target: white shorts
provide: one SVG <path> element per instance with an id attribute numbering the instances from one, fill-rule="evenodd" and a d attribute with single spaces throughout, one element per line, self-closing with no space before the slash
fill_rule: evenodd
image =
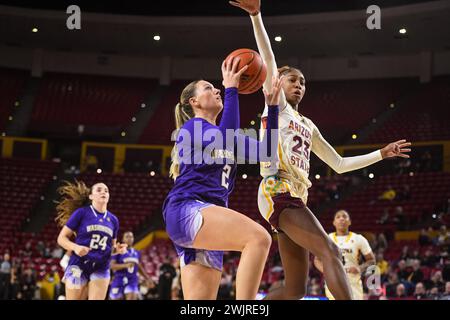
<path id="1" fill-rule="evenodd" d="M 299 198 L 291 195 L 289 184 L 276 176 L 270 176 L 263 179 L 259 185 L 258 194 L 258 205 L 259 211 L 263 218 L 270 223 L 274 231 L 279 231 L 278 221 L 280 213 L 286 208 L 302 208 L 306 207 L 305 203 Z"/>
<path id="2" fill-rule="evenodd" d="M 347 279 L 348 279 L 350 287 L 352 292 L 353 298 L 355 300 L 363 300 L 363 288 L 362 281 L 360 276 L 348 275 Z M 330 300 L 335 300 L 331 293 L 326 285 L 325 286 L 325 291 L 326 297 Z"/>

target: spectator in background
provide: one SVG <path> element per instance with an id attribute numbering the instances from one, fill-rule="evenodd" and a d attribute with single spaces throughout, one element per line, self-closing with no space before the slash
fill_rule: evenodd
<path id="1" fill-rule="evenodd" d="M 405 298 L 407 297 L 406 290 L 405 286 L 401 283 L 396 286 L 396 291 L 395 298 Z"/>
<path id="2" fill-rule="evenodd" d="M 28 267 L 29 268 L 25 269 L 19 280 L 22 294 L 24 300 L 32 300 L 34 297 L 37 286 L 36 281 L 36 277 L 32 269 Z"/>
<path id="3" fill-rule="evenodd" d="M 45 247 L 46 249 L 44 242 L 41 240 L 40 239 L 36 245 L 36 250 L 42 258 L 43 256 L 44 258 L 45 251 Z"/>
<path id="4" fill-rule="evenodd" d="M 387 274 L 389 268 L 389 264 L 384 258 L 384 256 L 382 252 L 378 252 L 380 253 L 377 253 L 376 262 L 377 260 L 377 267 L 378 267 L 380 271 L 380 275 L 383 276 Z"/>
<path id="5" fill-rule="evenodd" d="M 51 258 L 52 255 L 50 254 L 52 253 L 51 250 L 51 245 L 48 241 L 47 244 L 45 246 L 44 251 L 44 255 L 43 253 L 44 258 Z"/>
<path id="6" fill-rule="evenodd" d="M 387 189 L 377 198 L 380 200 L 385 200 L 390 201 L 394 200 L 396 196 L 396 192 L 392 187 L 391 185 L 388 185 Z"/>
<path id="7" fill-rule="evenodd" d="M 407 220 L 402 206 L 396 206 L 395 208 L 393 220 L 399 230 L 403 230 L 407 229 Z"/>
<path id="8" fill-rule="evenodd" d="M 437 287 L 432 287 L 429 293 L 429 299 L 434 300 L 438 300 L 442 297 L 441 296 L 439 292 L 439 288 Z"/>
<path id="9" fill-rule="evenodd" d="M 389 219 L 389 208 L 384 208 L 384 210 L 382 216 L 375 222 L 378 224 L 379 224 L 383 225 L 387 223 Z"/>
<path id="10" fill-rule="evenodd" d="M 430 249 L 427 249 L 424 254 L 424 258 L 422 260 L 422 265 L 432 268 L 434 268 L 437 262 L 437 258 Z"/>
<path id="11" fill-rule="evenodd" d="M 428 234 L 428 233 L 425 228 L 422 228 L 419 235 L 418 241 L 420 246 L 426 246 L 431 244 L 431 240 Z"/>
<path id="12" fill-rule="evenodd" d="M 407 269 L 406 263 L 404 259 L 403 259 L 398 262 L 398 264 L 397 275 L 400 282 L 407 281 L 408 277 L 410 273 Z"/>
<path id="13" fill-rule="evenodd" d="M 425 287 L 422 282 L 418 282 L 415 287 L 414 296 L 414 297 L 416 300 L 420 300 L 427 299 L 428 297 L 428 295 L 426 293 Z"/>
<path id="14" fill-rule="evenodd" d="M 33 254 L 32 246 L 30 241 L 28 241 L 25 245 L 24 249 L 25 250 L 21 251 L 21 255 L 25 257 L 31 257 Z"/>
<path id="15" fill-rule="evenodd" d="M 56 269 L 51 269 L 53 270 L 46 274 L 45 275 L 43 279 L 40 283 L 41 299 L 46 300 L 54 300 L 59 296 L 60 288 L 60 278 L 58 272 L 56 272 Z"/>
<path id="16" fill-rule="evenodd" d="M 440 298 L 440 300 L 450 300 L 450 281 L 447 281 L 445 285 L 445 290 L 444 292 Z"/>
<path id="17" fill-rule="evenodd" d="M 414 249 L 413 253 L 411 254 L 410 259 L 411 260 L 407 261 L 407 265 L 413 265 L 415 259 L 416 260 L 420 260 L 421 258 L 421 257 L 420 253 L 418 249 Z"/>
<path id="18" fill-rule="evenodd" d="M 413 270 L 408 277 L 407 281 L 414 283 L 418 283 L 423 281 L 424 280 L 424 276 L 423 273 L 420 268 L 421 268 L 421 264 L 420 260 L 416 259 L 417 260 L 414 260 L 412 267 Z"/>
<path id="19" fill-rule="evenodd" d="M 439 230 L 439 233 L 436 239 L 435 240 L 435 244 L 439 246 L 442 245 L 446 244 L 447 242 L 450 238 L 450 233 L 447 229 L 446 225 L 442 225 Z"/>
<path id="20" fill-rule="evenodd" d="M 9 299 L 10 291 L 11 274 L 11 270 L 12 266 L 11 267 L 10 257 L 9 253 L 5 253 L 3 257 L 3 260 L 0 266 L 0 300 L 5 300 Z"/>
<path id="21" fill-rule="evenodd" d="M 158 289 L 159 299 L 164 300 L 170 300 L 172 295 L 171 293 L 172 289 L 172 284 L 173 280 L 176 276 L 176 270 L 172 264 L 170 262 L 170 258 L 167 257 L 165 261 L 161 266 L 159 271 L 160 271 L 159 279 L 158 284 Z"/>
<path id="22" fill-rule="evenodd" d="M 386 286 L 386 296 L 389 297 L 394 297 L 396 294 L 396 289 L 399 283 L 400 283 L 398 277 L 397 273 L 393 272 L 390 272 L 388 278 L 388 282 Z"/>
<path id="23" fill-rule="evenodd" d="M 57 259 L 61 259 L 63 257 L 64 251 L 59 245 L 56 245 L 52 251 L 52 255 L 51 253 L 52 258 Z"/>
<path id="24" fill-rule="evenodd" d="M 410 258 L 411 258 L 410 250 L 408 246 L 404 246 L 402 249 L 402 251 L 400 257 L 401 260 L 406 260 Z"/>
<path id="25" fill-rule="evenodd" d="M 373 249 L 377 251 L 383 250 L 384 252 L 388 247 L 388 242 L 385 235 L 382 233 L 381 233 L 376 236 L 376 237 L 373 244 Z"/>
<path id="26" fill-rule="evenodd" d="M 428 288 L 432 288 L 436 287 L 437 288 L 439 292 L 443 292 L 445 287 L 445 284 L 442 277 L 442 273 L 439 269 L 432 274 L 427 286 Z"/>

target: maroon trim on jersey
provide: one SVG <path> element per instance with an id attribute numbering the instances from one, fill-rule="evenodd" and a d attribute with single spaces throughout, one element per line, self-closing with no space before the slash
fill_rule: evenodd
<path id="1" fill-rule="evenodd" d="M 272 197 L 274 203 L 274 207 L 273 205 L 274 210 L 273 214 L 270 216 L 269 221 L 273 228 L 275 228 L 278 232 L 282 232 L 279 229 L 279 217 L 282 211 L 287 208 L 305 208 L 306 206 L 301 199 L 292 197 L 290 193 L 286 192 L 287 193 L 282 193 Z"/>

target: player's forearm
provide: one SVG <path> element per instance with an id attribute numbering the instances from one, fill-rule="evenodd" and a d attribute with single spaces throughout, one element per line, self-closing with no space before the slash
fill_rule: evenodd
<path id="1" fill-rule="evenodd" d="M 63 235 L 60 234 L 58 237 L 57 242 L 62 248 L 68 251 L 75 251 L 77 244 L 71 241 L 67 236 Z"/>
<path id="2" fill-rule="evenodd" d="M 362 274 L 366 272 L 367 268 L 376 264 L 375 260 L 369 260 L 359 266 L 360 270 Z"/>
<path id="3" fill-rule="evenodd" d="M 225 89 L 224 108 L 220 124 L 219 125 L 220 130 L 221 130 L 226 138 L 226 129 L 234 129 L 234 130 L 238 129 L 240 125 L 239 110 L 239 106 L 238 89 L 234 87 L 230 87 Z"/>
<path id="4" fill-rule="evenodd" d="M 270 87 L 272 76 L 277 75 L 277 66 L 274 54 L 271 45 L 270 40 L 264 26 L 262 19 L 261 13 L 257 13 L 259 14 L 250 17 L 252 22 L 254 34 L 258 49 L 259 53 L 263 60 L 266 65 L 268 71 L 266 80 L 264 84 L 264 88 L 266 89 Z"/>
<path id="5" fill-rule="evenodd" d="M 380 149 L 375 151 L 364 155 L 349 157 L 341 157 L 329 143 L 320 135 L 313 142 L 313 150 L 319 158 L 329 165 L 332 169 L 338 173 L 343 173 L 360 169 L 368 166 L 382 160 Z"/>

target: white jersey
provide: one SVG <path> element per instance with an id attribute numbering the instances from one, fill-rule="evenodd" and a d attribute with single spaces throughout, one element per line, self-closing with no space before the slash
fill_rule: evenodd
<path id="1" fill-rule="evenodd" d="M 310 155 L 315 141 L 320 134 L 317 128 L 311 120 L 300 114 L 286 102 L 286 107 L 279 112 L 279 134 L 278 157 L 277 162 L 263 162 L 260 164 L 261 168 L 261 174 L 264 178 L 276 174 L 288 185 L 287 188 L 293 197 L 300 198 L 306 205 L 307 197 L 307 189 L 312 186 L 309 179 L 310 163 Z M 265 124 L 267 117 L 267 105 L 261 119 L 261 128 L 265 128 Z"/>
<path id="2" fill-rule="evenodd" d="M 345 236 L 337 236 L 335 232 L 329 234 L 329 236 L 335 243 L 339 248 L 341 252 L 343 260 L 344 268 L 346 269 L 351 267 L 355 267 L 359 268 L 359 260 L 362 255 L 366 255 L 372 252 L 372 250 L 368 242 L 362 235 L 351 232 Z"/>
<path id="3" fill-rule="evenodd" d="M 351 232 L 345 236 L 337 236 L 334 232 L 329 234 L 329 236 L 336 244 L 339 248 L 342 255 L 344 268 L 346 271 L 347 277 L 352 291 L 353 299 L 358 300 L 363 300 L 363 286 L 360 274 L 347 273 L 348 268 L 353 267 L 359 268 L 359 259 L 361 255 L 366 255 L 372 252 L 371 248 L 367 240 L 362 235 Z M 326 285 L 325 290 L 326 296 L 330 299 L 334 299 L 334 298 Z"/>

